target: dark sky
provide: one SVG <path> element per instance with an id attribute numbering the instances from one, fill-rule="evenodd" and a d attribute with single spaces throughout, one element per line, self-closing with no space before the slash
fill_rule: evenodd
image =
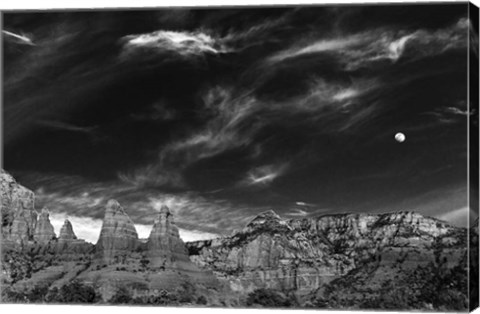
<path id="1" fill-rule="evenodd" d="M 167 203 L 176 215 L 179 226 L 201 237 L 205 233 L 227 234 L 243 225 L 254 214 L 270 208 L 289 218 L 340 212 L 384 212 L 409 209 L 465 226 L 467 213 L 467 47 L 469 24 L 466 5 L 462 4 L 213 9 L 5 13 L 3 32 L 4 56 L 4 101 L 3 116 L 4 168 L 37 194 L 37 207 L 48 206 L 54 217 L 103 218 L 103 205 L 111 197 L 117 198 L 136 223 L 150 225 L 160 204 Z M 393 137 L 398 131 L 406 134 L 406 141 L 400 144 Z"/>

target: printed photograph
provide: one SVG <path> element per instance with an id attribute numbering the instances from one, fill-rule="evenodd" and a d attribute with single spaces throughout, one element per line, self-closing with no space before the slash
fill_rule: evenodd
<path id="1" fill-rule="evenodd" d="M 478 8 L 467 2 L 411 4 L 368 4 L 264 6 L 2 11 L 2 165 L 0 171 L 1 240 L 0 303 L 150 306 L 466 312 L 478 307 Z"/>

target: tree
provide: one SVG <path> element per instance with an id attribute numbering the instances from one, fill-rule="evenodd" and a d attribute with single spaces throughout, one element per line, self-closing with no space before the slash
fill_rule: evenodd
<path id="1" fill-rule="evenodd" d="M 133 303 L 133 299 L 131 294 L 129 290 L 127 288 L 122 286 L 122 287 L 119 288 L 115 294 L 108 302 L 112 304 L 129 304 Z"/>
<path id="2" fill-rule="evenodd" d="M 83 284 L 77 281 L 74 281 L 71 283 L 63 286 L 59 289 L 53 288 L 47 296 L 48 302 L 59 303 L 94 303 L 99 301 L 100 297 L 95 291 L 93 287 Z"/>
<path id="3" fill-rule="evenodd" d="M 196 301 L 197 304 L 202 305 L 207 305 L 208 302 L 205 296 L 202 295 L 198 297 Z"/>
<path id="4" fill-rule="evenodd" d="M 253 306 L 274 307 L 290 307 L 296 305 L 296 303 L 293 299 L 286 296 L 281 292 L 270 289 L 261 288 L 263 289 L 258 289 L 252 292 L 247 296 L 247 300 L 246 302 L 248 306 Z"/>

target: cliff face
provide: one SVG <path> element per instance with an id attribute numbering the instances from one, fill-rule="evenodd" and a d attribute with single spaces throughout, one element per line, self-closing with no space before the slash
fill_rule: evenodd
<path id="1" fill-rule="evenodd" d="M 2 239 L 15 242 L 20 244 L 33 239 L 37 218 L 37 213 L 34 209 L 34 196 L 33 192 L 18 184 L 13 177 L 0 168 L 0 192 L 2 223 Z"/>
<path id="2" fill-rule="evenodd" d="M 78 239 L 74 232 L 71 222 L 67 219 L 64 223 L 60 230 L 59 236 L 56 245 L 56 250 L 57 254 L 67 255 L 70 254 L 84 254 L 88 253 L 93 250 L 93 245 L 81 239 Z"/>
<path id="3" fill-rule="evenodd" d="M 175 224 L 173 218 L 167 206 L 162 206 L 159 214 L 155 222 L 147 242 L 147 255 L 150 261 L 150 267 L 158 267 L 162 268 L 169 267 L 192 269 L 196 267 L 190 262 L 184 242 L 180 238 L 178 229 Z"/>
<path id="4" fill-rule="evenodd" d="M 362 270 L 371 265 L 380 277 L 385 277 L 382 272 L 387 270 L 396 275 L 394 268 L 412 269 L 440 260 L 445 262 L 445 267 L 451 268 L 460 264 L 466 252 L 466 236 L 464 231 L 435 219 L 408 212 L 376 215 L 356 214 L 335 215 L 286 221 L 270 211 L 260 215 L 254 219 L 240 232 L 230 237 L 215 240 L 187 243 L 191 259 L 201 267 L 213 270 L 216 274 L 229 282 L 232 289 L 239 292 L 249 292 L 259 288 L 267 288 L 285 291 L 296 291 L 302 294 L 310 293 L 354 270 Z"/>
<path id="5" fill-rule="evenodd" d="M 373 215 L 365 214 L 343 214 L 301 219 L 284 220 L 272 210 L 262 213 L 250 221 L 243 230 L 225 238 L 185 243 L 181 239 L 171 211 L 165 205 L 159 212 L 148 239 L 139 241 L 133 222 L 117 201 L 111 200 L 106 204 L 104 221 L 96 246 L 77 238 L 71 223 L 66 219 L 57 239 L 45 208 L 38 216 L 34 208 L 34 194 L 16 183 L 10 175 L 0 172 L 2 216 L 2 270 L 0 276 L 2 288 L 19 293 L 21 300 L 35 287 L 59 288 L 76 280 L 90 286 L 107 302 L 121 289 L 146 299 L 158 296 L 158 291 L 183 292 L 186 300 L 193 295 L 207 299 L 209 305 L 227 305 L 246 306 L 245 299 L 261 290 L 259 299 L 273 297 L 261 289 L 268 289 L 289 297 L 299 306 L 309 307 L 348 308 L 428 309 L 461 310 L 468 308 L 468 274 L 478 274 L 478 220 L 470 230 L 458 228 L 441 221 L 410 212 L 403 212 Z M 471 280 L 471 291 L 478 291 L 478 281 Z M 467 251 L 470 245 L 470 261 Z"/>
<path id="6" fill-rule="evenodd" d="M 39 216 L 35 227 L 34 235 L 34 239 L 40 243 L 47 243 L 52 240 L 56 239 L 56 234 L 55 236 L 54 228 L 50 221 L 49 217 L 49 213 L 48 209 L 44 208 L 43 207 L 42 211 Z"/>
<path id="7" fill-rule="evenodd" d="M 73 230 L 73 227 L 70 221 L 68 219 L 66 220 L 65 220 L 63 225 L 61 229 L 60 230 L 59 237 L 59 241 L 64 241 L 66 242 L 72 240 L 76 240 L 77 238 Z"/>
<path id="8" fill-rule="evenodd" d="M 131 252 L 136 250 L 138 243 L 138 235 L 134 225 L 130 217 L 126 214 L 124 210 L 116 200 L 110 200 L 107 204 L 100 236 L 96 245 L 96 252 L 105 262 L 110 263 L 123 259 Z"/>
<path id="9" fill-rule="evenodd" d="M 76 237 L 71 221 L 65 220 L 57 239 L 49 219 L 49 212 L 45 208 L 38 216 L 33 206 L 34 196 L 32 192 L 16 183 L 11 176 L 3 172 L 1 177 L 2 189 L 2 217 L 4 224 L 2 242 L 2 271 L 0 275 L 0 285 L 12 294 L 19 294 L 21 301 L 35 288 L 42 288 L 46 287 L 50 290 L 67 285 L 74 281 L 95 287 L 95 291 L 106 302 L 121 288 L 126 289 L 132 293 L 147 298 L 161 290 L 177 293 L 187 286 L 192 289 L 198 285 L 203 291 L 219 288 L 218 280 L 211 272 L 200 269 L 189 259 L 185 245 L 181 239 L 172 215 L 167 207 L 163 207 L 158 216 L 147 242 L 139 240 L 133 222 L 117 201 L 111 200 L 106 204 L 104 220 L 98 241 L 95 246 Z M 190 291 L 188 297 L 194 297 Z"/>

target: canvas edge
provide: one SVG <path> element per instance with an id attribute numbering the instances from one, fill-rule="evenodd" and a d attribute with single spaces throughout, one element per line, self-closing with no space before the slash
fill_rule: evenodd
<path id="1" fill-rule="evenodd" d="M 479 102 L 479 60 L 478 49 L 479 42 L 478 38 L 479 30 L 479 8 L 474 4 L 469 1 L 468 10 L 468 15 L 470 23 L 469 31 L 468 68 L 468 103 L 470 115 L 468 117 L 468 140 L 469 158 L 468 164 L 469 176 L 468 181 L 469 189 L 468 201 L 469 203 L 469 239 L 468 237 L 469 249 L 469 310 L 472 311 L 479 307 L 479 260 L 478 225 L 479 205 L 479 128 L 478 124 Z M 477 234 L 473 231 L 476 229 Z"/>

